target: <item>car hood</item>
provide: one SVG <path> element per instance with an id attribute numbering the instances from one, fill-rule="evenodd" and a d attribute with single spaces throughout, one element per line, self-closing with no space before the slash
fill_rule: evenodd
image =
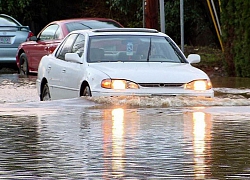
<path id="1" fill-rule="evenodd" d="M 185 83 L 197 79 L 209 79 L 207 75 L 201 70 L 194 67 L 187 63 L 162 63 L 158 62 L 136 63 L 137 62 L 130 63 L 116 62 L 112 63 L 90 63 L 89 66 L 90 67 L 100 71 L 104 73 L 111 78 L 120 79 L 125 79 L 133 81 L 139 83 L 156 83 L 154 82 L 161 83 Z"/>

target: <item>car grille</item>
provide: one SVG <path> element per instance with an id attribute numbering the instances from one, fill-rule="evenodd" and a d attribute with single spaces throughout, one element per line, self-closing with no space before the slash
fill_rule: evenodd
<path id="1" fill-rule="evenodd" d="M 139 83 L 140 86 L 145 87 L 180 87 L 184 85 L 183 83 Z"/>

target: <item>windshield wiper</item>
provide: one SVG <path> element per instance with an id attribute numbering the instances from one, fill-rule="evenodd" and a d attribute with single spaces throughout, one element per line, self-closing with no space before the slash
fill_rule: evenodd
<path id="1" fill-rule="evenodd" d="M 149 62 L 149 56 L 151 52 L 151 37 L 150 39 L 149 46 L 147 58 L 147 62 Z"/>
<path id="2" fill-rule="evenodd" d="M 90 29 L 94 29 L 93 28 L 83 23 L 78 23 Z"/>

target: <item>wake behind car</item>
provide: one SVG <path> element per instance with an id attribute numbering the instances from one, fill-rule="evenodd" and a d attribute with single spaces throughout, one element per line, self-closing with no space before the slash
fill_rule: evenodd
<path id="1" fill-rule="evenodd" d="M 200 56 L 196 54 L 190 54 L 187 59 L 182 52 L 171 38 L 165 34 L 153 29 L 139 28 L 118 28 L 116 29 L 107 29 L 85 30 L 74 31 L 67 35 L 61 43 L 52 54 L 43 56 L 39 65 L 36 84 L 39 96 L 41 101 L 58 99 L 73 98 L 83 96 L 109 96 L 132 95 L 160 95 L 171 95 L 175 96 L 180 95 L 210 97 L 214 97 L 214 92 L 209 78 L 206 73 L 192 66 L 191 63 L 198 63 L 200 60 Z"/>
<path id="2" fill-rule="evenodd" d="M 117 28 L 124 27 L 116 21 L 111 19 L 101 18 L 76 18 L 74 19 L 68 19 L 64 20 L 54 21 L 45 26 L 37 35 L 30 38 L 30 41 L 23 43 L 18 47 L 18 51 L 16 53 L 16 63 L 20 74 L 24 74 L 26 75 L 30 73 L 37 73 L 38 66 L 41 59 L 44 55 L 52 53 L 57 46 L 68 33 L 74 31 L 74 30 L 87 29 L 111 28 Z"/>
<path id="3" fill-rule="evenodd" d="M 0 14 L 0 60 L 1 66 L 4 66 L 4 64 L 15 64 L 16 62 L 16 52 L 18 48 L 19 45 L 29 39 L 29 37 L 33 36 L 33 34 L 30 30 L 28 26 L 24 26 L 15 19 L 12 17 L 5 14 Z"/>

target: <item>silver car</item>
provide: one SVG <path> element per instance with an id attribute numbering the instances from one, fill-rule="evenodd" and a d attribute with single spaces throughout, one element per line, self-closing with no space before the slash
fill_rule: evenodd
<path id="1" fill-rule="evenodd" d="M 31 37 L 33 34 L 28 26 L 24 26 L 17 21 L 17 20 L 10 16 L 4 14 L 0 14 L 0 62 L 1 66 L 0 68 L 6 63 L 16 63 L 16 53 L 19 45 L 23 42 L 27 41 L 29 37 Z"/>

